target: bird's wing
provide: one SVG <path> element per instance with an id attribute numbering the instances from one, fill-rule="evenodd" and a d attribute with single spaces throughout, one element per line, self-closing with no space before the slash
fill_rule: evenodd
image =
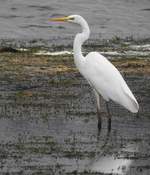
<path id="1" fill-rule="evenodd" d="M 138 111 L 139 107 L 137 102 L 134 96 L 126 83 L 120 73 L 113 64 L 108 61 L 105 57 L 96 52 L 92 52 L 88 54 L 85 59 L 84 70 L 82 73 L 85 77 L 92 85 L 96 90 L 96 91 L 102 95 L 104 99 L 108 101 L 110 99 L 120 104 L 125 107 L 132 112 L 136 113 Z"/>

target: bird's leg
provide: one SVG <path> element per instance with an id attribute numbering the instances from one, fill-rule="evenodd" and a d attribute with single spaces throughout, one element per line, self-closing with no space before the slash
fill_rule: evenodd
<path id="1" fill-rule="evenodd" d="M 106 103 L 106 107 L 108 115 L 108 132 L 112 131 L 111 130 L 111 116 L 109 108 L 109 105 L 107 101 Z"/>
<path id="2" fill-rule="evenodd" d="M 98 125 L 98 132 L 100 132 L 101 128 L 101 122 L 102 124 L 101 119 L 101 115 L 100 102 L 100 96 L 95 89 L 94 93 L 95 92 L 97 104 L 97 111 Z"/>
<path id="3" fill-rule="evenodd" d="M 99 107 L 97 105 L 97 111 L 98 123 L 98 129 L 100 132 L 102 123 L 101 118 L 101 113 Z"/>

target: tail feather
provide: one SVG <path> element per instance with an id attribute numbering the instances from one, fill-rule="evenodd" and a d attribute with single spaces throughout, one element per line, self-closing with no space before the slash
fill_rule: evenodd
<path id="1" fill-rule="evenodd" d="M 137 101 L 134 96 L 132 97 L 128 94 L 127 93 L 125 94 L 126 98 L 126 103 L 123 104 L 123 106 L 127 108 L 127 109 L 133 113 L 137 113 L 139 109 L 139 105 Z"/>
<path id="2" fill-rule="evenodd" d="M 125 99 L 125 103 L 122 105 L 125 107 L 130 111 L 133 113 L 137 113 L 139 109 L 139 105 L 136 99 L 126 83 L 124 81 L 122 88 L 123 91 L 125 96 L 124 99 Z"/>

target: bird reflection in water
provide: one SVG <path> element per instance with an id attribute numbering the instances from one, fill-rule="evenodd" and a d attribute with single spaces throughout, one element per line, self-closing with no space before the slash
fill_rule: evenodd
<path id="1" fill-rule="evenodd" d="M 91 172 L 95 172 L 113 174 L 118 174 L 123 175 L 128 173 L 131 166 L 133 162 L 133 160 L 124 156 L 123 154 L 125 150 L 129 152 L 133 152 L 138 151 L 138 146 L 133 144 L 128 145 L 127 144 L 125 148 L 118 148 L 112 149 L 110 143 L 112 143 L 111 137 L 112 137 L 110 132 L 107 132 L 107 134 L 104 138 L 104 142 L 102 146 L 100 143 L 102 140 L 102 136 L 101 139 L 99 134 L 98 137 L 98 144 L 100 145 L 99 149 L 101 153 L 98 154 L 95 159 L 90 162 L 89 167 L 89 171 Z"/>

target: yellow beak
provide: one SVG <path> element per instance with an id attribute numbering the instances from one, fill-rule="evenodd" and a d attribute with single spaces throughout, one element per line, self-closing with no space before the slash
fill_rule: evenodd
<path id="1" fill-rule="evenodd" d="M 69 20 L 69 17 L 61 17 L 59 18 L 50 18 L 49 21 L 64 22 L 65 22 Z"/>

